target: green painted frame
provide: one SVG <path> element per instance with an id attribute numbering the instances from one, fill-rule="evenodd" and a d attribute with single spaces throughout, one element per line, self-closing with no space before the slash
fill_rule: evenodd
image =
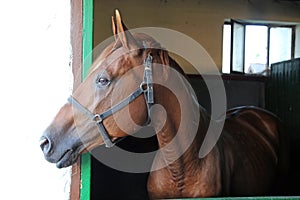
<path id="1" fill-rule="evenodd" d="M 93 0 L 83 0 L 82 10 L 83 14 L 82 29 L 82 78 L 83 81 L 86 77 L 89 69 L 92 63 L 92 57 L 91 55 L 93 47 Z M 88 153 L 81 155 L 81 176 L 80 199 L 82 200 L 90 200 L 91 196 L 91 155 Z"/>

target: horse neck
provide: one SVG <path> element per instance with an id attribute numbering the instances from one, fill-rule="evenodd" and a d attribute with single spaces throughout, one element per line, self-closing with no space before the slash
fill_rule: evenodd
<path id="1" fill-rule="evenodd" d="M 165 122 L 162 128 L 157 131 L 157 138 L 160 150 L 159 160 L 160 158 L 163 163 L 168 163 L 170 168 L 183 170 L 183 168 L 187 163 L 191 163 L 198 160 L 198 153 L 205 135 L 209 120 L 209 118 L 204 109 L 200 106 L 199 106 L 198 102 L 192 101 L 193 104 L 191 108 L 191 101 L 185 101 L 184 97 L 185 98 L 189 98 L 190 94 L 182 94 L 178 96 L 183 98 L 178 101 L 176 96 L 169 91 L 165 91 L 159 92 L 155 95 L 156 97 L 157 103 L 164 107 L 166 114 L 157 116 L 156 121 L 160 123 Z M 182 108 L 191 109 L 186 113 L 182 113 Z M 158 113 L 161 111 L 157 111 Z M 196 116 L 198 113 L 198 117 Z"/>

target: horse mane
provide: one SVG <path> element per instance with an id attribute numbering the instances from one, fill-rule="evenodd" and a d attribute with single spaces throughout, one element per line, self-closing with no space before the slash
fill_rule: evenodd
<path id="1" fill-rule="evenodd" d="M 167 50 L 162 47 L 160 43 L 155 40 L 155 39 L 148 35 L 143 33 L 136 33 L 132 35 L 134 36 L 134 38 L 140 43 L 144 45 L 145 48 L 150 48 L 157 49 L 160 53 L 161 60 L 165 63 L 167 63 L 169 67 L 171 67 L 178 71 L 180 73 L 184 75 L 185 75 L 184 71 L 183 70 L 180 66 L 169 54 Z"/>

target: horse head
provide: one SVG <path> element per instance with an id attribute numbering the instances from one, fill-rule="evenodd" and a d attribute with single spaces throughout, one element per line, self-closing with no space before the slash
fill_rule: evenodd
<path id="1" fill-rule="evenodd" d="M 57 114 L 53 121 L 44 132 L 41 138 L 40 145 L 45 156 L 48 161 L 56 164 L 59 168 L 69 166 L 76 162 L 79 155 L 84 152 L 92 149 L 104 143 L 109 146 L 120 138 L 133 133 L 148 121 L 149 116 L 149 102 L 145 95 L 151 95 L 149 88 L 149 83 L 144 80 L 150 77 L 145 77 L 147 64 L 151 64 L 169 65 L 170 58 L 165 50 L 162 50 L 159 43 L 149 36 L 144 34 L 131 34 L 122 21 L 119 13 L 117 10 L 114 17 L 112 17 L 112 27 L 114 35 L 114 42 L 107 46 L 95 61 L 91 67 L 89 74 L 73 93 L 69 103 L 66 103 Z M 155 70 L 156 75 L 167 79 L 168 74 L 167 68 L 161 67 Z"/>

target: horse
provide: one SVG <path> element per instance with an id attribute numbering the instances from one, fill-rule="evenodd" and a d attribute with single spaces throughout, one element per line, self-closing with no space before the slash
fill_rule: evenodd
<path id="1" fill-rule="evenodd" d="M 46 160 L 56 164 L 57 168 L 67 167 L 75 163 L 79 155 L 96 147 L 104 144 L 109 148 L 128 135 L 132 135 L 144 126 L 149 124 L 154 128 L 159 148 L 155 155 L 147 183 L 147 188 L 150 198 L 210 197 L 215 196 L 242 196 L 265 195 L 270 191 L 279 173 L 286 168 L 287 158 L 286 154 L 285 135 L 280 120 L 273 114 L 263 109 L 250 106 L 245 106 L 231 109 L 226 113 L 223 130 L 216 143 L 208 154 L 203 157 L 199 157 L 199 151 L 205 139 L 210 122 L 213 120 L 186 87 L 185 74 L 181 67 L 157 41 L 148 35 L 140 33 L 130 33 L 121 18 L 120 14 L 117 10 L 112 19 L 112 26 L 114 41 L 106 47 L 92 65 L 90 72 L 85 81 L 81 83 L 58 113 L 50 125 L 44 132 L 40 140 L 40 144 Z M 166 86 L 169 83 L 179 88 L 176 94 Z M 160 85 L 154 79 L 160 79 Z M 187 113 L 184 109 L 189 109 Z"/>

